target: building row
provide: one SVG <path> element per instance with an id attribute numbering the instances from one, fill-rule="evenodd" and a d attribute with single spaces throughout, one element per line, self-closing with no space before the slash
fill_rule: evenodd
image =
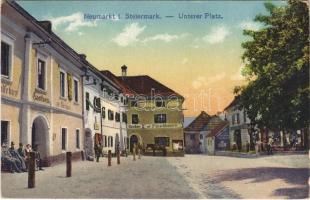
<path id="1" fill-rule="evenodd" d="M 134 143 L 139 143 L 144 147 L 157 144 L 163 146 L 170 152 L 183 152 L 184 141 L 183 128 L 183 118 L 182 106 L 184 99 L 181 95 L 148 76 L 127 76 L 127 66 L 122 66 L 122 76 L 117 76 L 107 70 L 102 71 L 95 67 L 87 60 L 86 55 L 78 53 L 67 44 L 52 31 L 52 25 L 50 21 L 38 21 L 14 1 L 5 1 L 1 7 L 1 143 L 8 142 L 37 145 L 45 164 L 49 165 L 64 160 L 66 151 L 72 151 L 74 158 L 80 157 L 83 150 L 87 155 L 93 155 L 94 144 L 102 144 L 104 153 L 110 150 L 115 153 L 116 149 L 125 150 L 131 150 Z"/>
<path id="2" fill-rule="evenodd" d="M 262 128 L 258 128 L 248 117 L 244 108 L 240 108 L 238 105 L 239 98 L 235 97 L 231 103 L 222 112 L 217 115 L 210 116 L 206 112 L 202 111 L 188 126 L 184 128 L 185 149 L 186 153 L 204 153 L 213 155 L 217 151 L 242 151 L 246 152 L 258 150 L 263 151 L 267 151 L 267 144 L 272 144 L 274 150 L 279 151 L 290 151 L 303 150 L 307 147 L 309 140 L 306 135 L 304 130 L 294 130 L 290 131 L 276 130 L 271 130 L 266 127 Z M 258 149 L 254 149 L 258 144 Z"/>

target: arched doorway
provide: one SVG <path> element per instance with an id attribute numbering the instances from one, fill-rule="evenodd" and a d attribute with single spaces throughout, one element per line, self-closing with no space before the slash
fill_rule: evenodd
<path id="1" fill-rule="evenodd" d="M 132 135 L 130 138 L 130 152 L 132 152 L 134 144 L 138 144 L 139 139 L 138 138 L 136 135 Z"/>
<path id="2" fill-rule="evenodd" d="M 85 132 L 85 145 L 84 143 L 85 151 L 86 155 L 92 156 L 93 154 L 93 139 L 92 134 L 90 129 L 86 129 Z"/>
<path id="3" fill-rule="evenodd" d="M 46 120 L 43 116 L 39 116 L 35 118 L 33 122 L 32 127 L 31 144 L 33 148 L 36 146 L 37 146 L 37 151 L 39 151 L 42 159 L 47 157 L 48 155 L 49 139 L 48 135 L 49 136 L 48 124 Z"/>

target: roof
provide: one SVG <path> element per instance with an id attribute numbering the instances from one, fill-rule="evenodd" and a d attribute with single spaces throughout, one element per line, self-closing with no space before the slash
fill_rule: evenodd
<path id="1" fill-rule="evenodd" d="M 218 135 L 223 129 L 229 125 L 229 122 L 228 121 L 224 121 L 222 122 L 211 131 L 207 136 L 208 137 L 213 137 Z"/>
<path id="2" fill-rule="evenodd" d="M 146 75 L 141 75 L 137 76 L 127 76 L 123 77 L 121 76 L 116 78 L 124 83 L 129 87 L 136 93 L 140 95 L 152 96 L 153 95 L 159 95 L 166 96 L 175 95 L 184 99 L 184 97 L 179 94 L 151 77 Z M 152 90 L 153 91 L 155 92 L 153 94 Z"/>
<path id="3" fill-rule="evenodd" d="M 107 70 L 103 70 L 100 72 L 104 75 L 114 83 L 121 89 L 122 93 L 124 93 L 126 95 L 132 95 L 136 94 L 132 89 L 128 87 L 125 83 L 111 72 L 112 71 Z"/>
<path id="4" fill-rule="evenodd" d="M 210 114 L 209 116 L 205 111 L 202 111 L 194 120 L 194 121 L 187 126 L 184 130 L 187 131 L 202 131 L 204 128 L 209 122 L 211 118 Z"/>
<path id="5" fill-rule="evenodd" d="M 231 103 L 226 107 L 225 108 L 224 110 L 226 110 L 230 108 L 235 106 L 235 104 L 236 106 L 240 99 L 240 96 L 235 96 Z"/>
<path id="6" fill-rule="evenodd" d="M 39 21 L 36 19 L 24 9 L 17 3 L 16 2 L 12 0 L 5 1 L 18 12 L 31 23 L 35 25 L 35 27 L 48 37 L 53 42 L 48 45 L 55 47 L 59 47 L 69 54 L 70 56 L 74 58 L 74 60 L 82 64 L 82 61 L 81 61 L 78 53 L 74 50 L 66 43 L 61 39 L 54 33 L 51 31 L 51 27 L 49 22 L 47 21 Z"/>

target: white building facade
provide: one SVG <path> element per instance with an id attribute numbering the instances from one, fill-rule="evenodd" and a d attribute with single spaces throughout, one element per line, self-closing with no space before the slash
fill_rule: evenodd
<path id="1" fill-rule="evenodd" d="M 84 113 L 85 135 L 85 149 L 86 155 L 94 156 L 94 145 L 101 143 L 103 147 L 103 153 L 106 154 L 110 149 L 112 153 L 115 153 L 118 145 L 121 151 L 126 149 L 126 143 L 123 142 L 127 140 L 126 121 L 124 102 L 125 99 L 121 93 L 117 85 L 116 85 L 101 73 L 100 71 L 93 67 L 87 62 L 89 67 L 86 71 L 83 79 L 84 81 Z"/>

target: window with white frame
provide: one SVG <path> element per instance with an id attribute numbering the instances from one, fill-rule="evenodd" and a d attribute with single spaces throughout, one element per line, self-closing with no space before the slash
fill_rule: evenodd
<path id="1" fill-rule="evenodd" d="M 66 150 L 67 148 L 67 128 L 62 128 L 61 131 L 61 148 L 62 150 Z"/>
<path id="2" fill-rule="evenodd" d="M 43 60 L 42 59 L 38 59 L 37 62 L 37 88 L 44 90 L 46 89 L 45 81 L 46 79 L 46 62 Z"/>
<path id="3" fill-rule="evenodd" d="M 79 90 L 78 86 L 79 88 L 78 80 L 74 79 L 74 98 L 75 102 L 78 102 L 79 98 L 78 100 L 79 96 L 78 98 L 79 94 Z"/>
<path id="4" fill-rule="evenodd" d="M 65 72 L 61 71 L 60 72 L 60 96 L 64 98 L 65 98 L 65 88 L 66 80 L 65 82 L 66 77 Z"/>

